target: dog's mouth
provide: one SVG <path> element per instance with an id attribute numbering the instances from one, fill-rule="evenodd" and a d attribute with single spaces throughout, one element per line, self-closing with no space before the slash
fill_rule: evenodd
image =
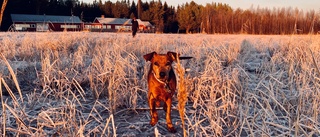
<path id="1" fill-rule="evenodd" d="M 156 78 L 162 81 L 166 81 L 167 80 L 167 76 L 164 76 L 160 75 Z"/>
<path id="2" fill-rule="evenodd" d="M 159 79 L 159 80 L 164 82 L 167 81 L 167 78 L 165 77 L 162 78 L 161 76 L 160 78 L 156 78 Z"/>

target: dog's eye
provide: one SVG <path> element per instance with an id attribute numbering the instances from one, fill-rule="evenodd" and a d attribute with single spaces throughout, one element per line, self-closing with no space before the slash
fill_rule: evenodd
<path id="1" fill-rule="evenodd" d="M 154 62 L 155 67 L 156 66 L 159 66 L 159 63 L 158 62 Z"/>

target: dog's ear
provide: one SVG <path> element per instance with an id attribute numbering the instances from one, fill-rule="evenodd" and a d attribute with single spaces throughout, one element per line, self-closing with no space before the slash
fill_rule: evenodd
<path id="1" fill-rule="evenodd" d="M 155 52 L 151 52 L 153 53 L 149 53 L 143 56 L 146 61 L 151 61 L 151 60 L 155 54 L 158 54 Z"/>
<path id="2" fill-rule="evenodd" d="M 167 52 L 167 55 L 171 61 L 177 61 L 177 58 L 179 58 L 180 54 L 173 52 Z"/>

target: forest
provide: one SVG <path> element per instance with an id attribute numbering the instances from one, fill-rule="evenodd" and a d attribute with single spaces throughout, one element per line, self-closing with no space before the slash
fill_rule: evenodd
<path id="1" fill-rule="evenodd" d="M 226 3 L 216 3 L 214 2 L 203 5 L 198 4 L 194 1 L 182 3 L 176 7 L 169 5 L 164 1 L 158 0 L 149 1 L 119 0 L 115 2 L 98 0 L 93 1 L 93 3 L 88 3 L 78 0 L 9 0 L 4 11 L 1 31 L 7 31 L 12 24 L 10 14 L 20 14 L 55 15 L 78 16 L 84 22 L 91 22 L 97 17 L 104 15 L 105 17 L 124 18 L 131 18 L 135 16 L 145 21 L 149 21 L 157 28 L 157 32 L 162 33 L 196 33 L 219 34 L 265 34 L 269 35 L 290 34 L 320 34 L 320 11 L 312 10 L 306 11 L 293 7 L 274 8 L 254 7 L 247 9 L 233 8 Z M 1 5 L 4 0 L 0 0 Z"/>

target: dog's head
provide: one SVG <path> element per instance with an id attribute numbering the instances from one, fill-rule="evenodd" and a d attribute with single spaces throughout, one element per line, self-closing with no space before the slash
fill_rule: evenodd
<path id="1" fill-rule="evenodd" d="M 167 54 L 157 54 L 156 52 L 152 52 L 152 53 L 147 54 L 143 56 L 146 61 L 150 61 L 151 63 L 151 67 L 152 71 L 157 79 L 159 79 L 162 81 L 166 81 L 169 77 L 169 72 L 171 71 L 172 67 L 173 66 L 171 66 L 174 61 L 177 61 L 177 58 L 179 58 L 179 54 L 174 52 L 167 52 Z"/>

